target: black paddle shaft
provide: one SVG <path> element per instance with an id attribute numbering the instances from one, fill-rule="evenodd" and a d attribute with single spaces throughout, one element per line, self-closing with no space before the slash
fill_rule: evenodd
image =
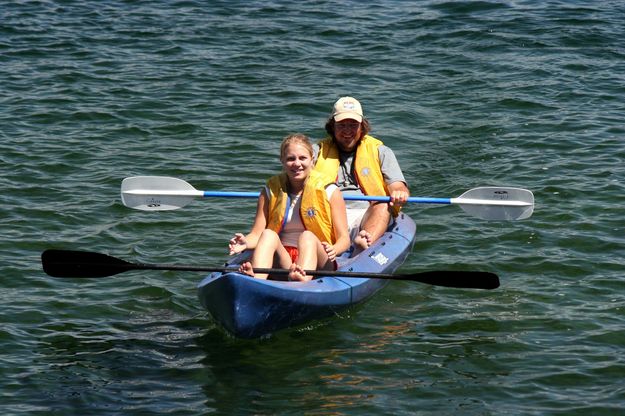
<path id="1" fill-rule="evenodd" d="M 192 266 L 165 264 L 151 264 L 131 263 L 121 259 L 104 254 L 84 251 L 49 249 L 42 253 L 42 263 L 44 272 L 53 277 L 82 278 L 95 278 L 111 276 L 131 270 L 163 270 L 213 272 L 233 272 L 239 270 L 235 268 Z M 409 274 L 390 274 L 348 271 L 334 271 L 312 270 L 305 272 L 310 275 L 321 277 L 326 276 L 418 281 L 427 284 L 439 286 L 461 288 L 492 289 L 499 287 L 499 277 L 491 272 L 463 271 L 432 271 Z M 280 274 L 289 274 L 287 269 L 259 269 L 254 270 L 259 273 Z"/>

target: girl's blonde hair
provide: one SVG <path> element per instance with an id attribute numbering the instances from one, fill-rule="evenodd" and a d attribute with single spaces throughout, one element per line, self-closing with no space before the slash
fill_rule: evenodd
<path id="1" fill-rule="evenodd" d="M 282 161 L 285 156 L 286 148 L 291 144 L 298 144 L 306 148 L 310 154 L 312 158 L 313 154 L 313 148 L 309 138 L 305 135 L 301 133 L 294 133 L 285 137 L 282 142 L 280 149 L 280 160 Z"/>

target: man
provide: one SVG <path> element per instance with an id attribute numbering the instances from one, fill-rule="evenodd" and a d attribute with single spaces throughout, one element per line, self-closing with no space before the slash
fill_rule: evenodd
<path id="1" fill-rule="evenodd" d="M 396 215 L 409 198 L 409 191 L 404 177 L 393 151 L 375 138 L 369 135 L 370 123 L 364 116 L 361 104 L 353 97 L 342 97 L 334 105 L 332 113 L 326 123 L 325 128 L 329 135 L 314 148 L 316 161 L 315 170 L 320 171 L 336 182 L 345 195 L 388 195 L 391 199 L 390 203 L 376 202 L 369 204 L 362 201 L 348 201 L 348 226 L 357 232 L 354 241 L 357 251 L 365 250 L 384 233 L 392 215 Z"/>

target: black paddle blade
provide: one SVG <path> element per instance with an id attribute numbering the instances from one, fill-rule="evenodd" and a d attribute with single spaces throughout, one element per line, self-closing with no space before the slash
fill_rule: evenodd
<path id="1" fill-rule="evenodd" d="M 406 280 L 413 280 L 432 285 L 438 286 L 458 288 L 490 289 L 497 289 L 500 285 L 499 279 L 496 274 L 488 272 L 470 271 L 431 271 L 427 272 L 423 272 L 412 275 L 405 275 Z"/>
<path id="2" fill-rule="evenodd" d="M 93 278 L 111 276 L 135 268 L 134 265 L 123 260 L 119 259 L 103 254 L 91 252 L 66 250 L 48 249 L 43 252 L 41 257 L 44 272 L 53 277 L 66 277 L 77 278 L 75 277 Z"/>

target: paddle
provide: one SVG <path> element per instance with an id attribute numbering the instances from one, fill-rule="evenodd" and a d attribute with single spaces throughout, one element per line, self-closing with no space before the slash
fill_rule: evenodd
<path id="1" fill-rule="evenodd" d="M 135 209 L 151 211 L 172 210 L 182 208 L 198 197 L 251 198 L 259 197 L 259 192 L 203 191 L 197 190 L 187 182 L 177 178 L 153 176 L 138 176 L 123 179 L 121 187 L 121 197 L 124 205 Z M 534 197 L 531 191 L 519 188 L 503 187 L 478 187 L 465 192 L 460 197 L 450 198 L 410 197 L 408 203 L 459 205 L 465 212 L 483 219 L 492 220 L 518 220 L 527 218 L 532 215 L 534 206 Z M 375 201 L 389 202 L 391 197 L 384 196 L 344 195 L 344 200 Z"/>
<path id="2" fill-rule="evenodd" d="M 217 272 L 228 272 L 239 271 L 235 268 L 194 266 L 163 264 L 151 264 L 133 263 L 107 255 L 93 252 L 49 249 L 43 252 L 41 257 L 44 272 L 53 277 L 88 278 L 105 277 L 132 270 L 165 270 L 188 271 Z M 443 271 L 434 271 L 406 274 L 392 274 L 357 272 L 339 271 L 326 271 L 317 270 L 305 272 L 310 275 L 321 277 L 325 276 L 371 278 L 398 280 L 410 280 L 437 286 L 460 288 L 493 289 L 499 287 L 499 280 L 497 275 L 489 272 Z M 255 272 L 274 274 L 289 274 L 287 269 L 259 269 Z"/>

